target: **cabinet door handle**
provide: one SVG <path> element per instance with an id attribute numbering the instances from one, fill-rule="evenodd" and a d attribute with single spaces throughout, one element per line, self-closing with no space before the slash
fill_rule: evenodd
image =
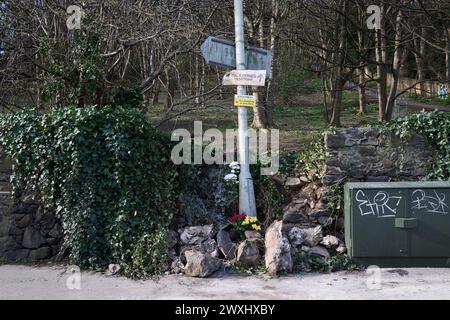
<path id="1" fill-rule="evenodd" d="M 416 228 L 418 224 L 418 222 L 416 218 L 396 218 L 395 221 L 395 227 L 398 228 L 405 229 L 409 229 Z"/>

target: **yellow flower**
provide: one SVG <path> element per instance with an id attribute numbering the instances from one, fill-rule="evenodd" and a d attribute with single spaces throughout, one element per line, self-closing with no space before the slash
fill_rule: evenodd
<path id="1" fill-rule="evenodd" d="M 250 223 L 250 221 L 248 217 L 246 217 L 244 221 L 243 220 L 242 225 L 246 225 Z"/>
<path id="2" fill-rule="evenodd" d="M 256 224 L 253 224 L 251 225 L 254 230 L 257 231 L 261 231 L 261 227 Z"/>
<path id="3" fill-rule="evenodd" d="M 253 223 L 258 221 L 259 220 L 255 217 L 251 217 L 253 218 L 250 218 L 250 222 L 252 222 Z"/>

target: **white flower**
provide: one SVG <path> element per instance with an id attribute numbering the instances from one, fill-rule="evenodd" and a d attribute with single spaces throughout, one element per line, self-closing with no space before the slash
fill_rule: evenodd
<path id="1" fill-rule="evenodd" d="M 225 182 L 226 181 L 235 180 L 237 180 L 237 175 L 232 173 L 228 174 L 224 177 Z"/>
<path id="2" fill-rule="evenodd" d="M 238 162 L 234 161 L 230 163 L 229 166 L 231 169 L 235 170 L 239 170 L 240 168 L 240 166 Z"/>

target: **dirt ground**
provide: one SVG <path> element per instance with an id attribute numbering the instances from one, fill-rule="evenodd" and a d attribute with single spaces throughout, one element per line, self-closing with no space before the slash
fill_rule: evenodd
<path id="1" fill-rule="evenodd" d="M 0 299 L 169 299 L 259 299 L 324 299 L 328 300 L 363 299 L 429 299 L 433 300 L 450 299 L 450 269 L 428 268 L 386 269 L 370 272 L 365 271 L 324 274 L 316 273 L 300 274 L 271 278 L 267 276 L 245 276 L 220 273 L 211 278 L 201 279 L 175 275 L 163 276 L 155 280 L 136 281 L 120 277 L 91 272 L 73 273 L 67 272 L 67 267 L 58 265 L 33 266 L 25 265 L 0 265 Z"/>

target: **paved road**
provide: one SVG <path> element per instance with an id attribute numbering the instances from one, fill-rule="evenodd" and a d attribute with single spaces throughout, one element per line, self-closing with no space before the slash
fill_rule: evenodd
<path id="1" fill-rule="evenodd" d="M 121 277 L 109 276 L 100 273 L 82 272 L 78 279 L 63 266 L 0 265 L 0 299 L 241 299 L 245 298 L 256 299 L 434 299 L 450 299 L 450 269 L 411 268 L 407 269 L 381 269 L 379 283 L 373 273 L 370 279 L 366 272 L 342 272 L 330 274 L 320 274 L 314 273 L 273 278 L 258 276 L 241 276 L 222 274 L 212 278 L 203 279 L 191 278 L 178 275 L 163 276 L 155 280 L 135 281 Z"/>

